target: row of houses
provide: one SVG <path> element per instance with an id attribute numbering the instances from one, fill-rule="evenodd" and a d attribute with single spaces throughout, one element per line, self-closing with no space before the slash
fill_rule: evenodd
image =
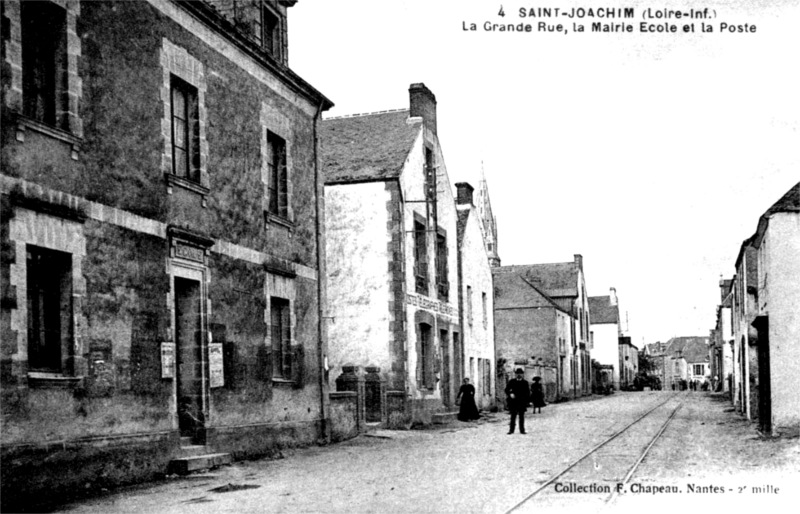
<path id="1" fill-rule="evenodd" d="M 399 428 L 427 422 L 454 409 L 459 386 L 465 377 L 474 383 L 480 408 L 497 408 L 507 378 L 517 367 L 542 378 L 551 401 L 591 394 L 597 366 L 609 366 L 619 388 L 636 372 L 621 331 L 615 293 L 600 300 L 616 315 L 593 322 L 580 254 L 568 263 L 500 267 L 497 226 L 486 182 L 451 184 L 437 132 L 436 96 L 422 83 L 410 85 L 408 109 L 322 119 L 333 103 L 288 67 L 287 14 L 297 0 L 231 0 L 45 1 L 7 0 L 1 3 L 2 107 L 0 194 L 0 391 L 3 429 L 0 438 L 3 509 L 13 509 L 47 491 L 50 496 L 154 478 L 169 470 L 187 471 L 200 459 L 209 464 L 270 455 L 283 447 L 349 438 L 371 422 Z M 614 325 L 603 337 L 601 363 L 592 364 L 593 335 L 606 322 Z"/>
<path id="2" fill-rule="evenodd" d="M 648 368 L 646 374 L 658 378 L 658 384 L 665 390 L 707 389 L 712 388 L 715 381 L 709 355 L 710 338 L 701 336 L 683 336 L 670 338 L 666 343 L 658 342 L 645 345 L 641 353 L 642 359 L 648 362 Z"/>
<path id="3" fill-rule="evenodd" d="M 716 310 L 716 323 L 710 334 L 711 342 L 709 356 L 712 376 L 719 377 L 718 391 L 729 392 L 734 409 L 747 419 L 757 422 L 763 433 L 770 435 L 796 435 L 800 429 L 800 400 L 796 393 L 800 385 L 800 344 L 800 257 L 800 183 L 798 183 L 760 216 L 755 233 L 743 241 L 735 261 L 735 273 L 732 278 L 720 280 L 720 301 Z"/>

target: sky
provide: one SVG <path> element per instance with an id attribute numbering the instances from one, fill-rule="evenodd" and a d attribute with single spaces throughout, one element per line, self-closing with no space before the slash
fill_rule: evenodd
<path id="1" fill-rule="evenodd" d="M 499 232 L 498 248 L 503 265 L 572 261 L 575 254 L 582 254 L 588 295 L 601 296 L 616 287 L 625 329 L 637 346 L 678 336 L 705 335 L 715 326 L 720 277 L 731 278 L 741 242 L 754 233 L 759 217 L 800 179 L 800 8 L 794 0 L 668 1 L 466 0 L 302 0 L 289 10 L 289 66 L 336 104 L 325 117 L 408 107 L 408 85 L 423 81 L 436 95 L 439 138 L 451 184 L 465 180 L 476 186 L 482 169 L 486 177 Z M 635 20 L 519 18 L 519 8 L 633 7 Z M 644 9 L 707 9 L 717 16 L 712 19 L 659 19 L 647 23 L 677 25 L 677 33 L 641 33 Z M 591 22 L 632 23 L 633 33 L 591 33 Z M 484 23 L 533 24 L 530 33 L 484 31 Z M 719 32 L 720 24 L 755 26 L 755 32 Z M 538 32 L 539 22 L 564 25 L 567 32 Z M 702 22 L 712 25 L 713 33 L 701 33 Z M 575 32 L 573 22 L 584 24 L 586 32 Z M 683 33 L 683 26 L 693 23 L 695 32 Z M 473 22 L 478 30 L 464 31 Z"/>

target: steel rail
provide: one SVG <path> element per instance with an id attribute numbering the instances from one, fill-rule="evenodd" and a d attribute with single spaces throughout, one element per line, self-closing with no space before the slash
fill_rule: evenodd
<path id="1" fill-rule="evenodd" d="M 626 485 L 630 480 L 641 463 L 646 457 L 649 452 L 654 445 L 663 434 L 667 427 L 683 404 L 681 402 L 673 411 L 664 423 L 626 475 L 621 482 L 622 486 Z M 613 503 L 613 502 L 619 494 L 619 486 L 612 491 L 610 496 L 604 502 L 609 505 Z"/>
<path id="2" fill-rule="evenodd" d="M 563 469 L 518 503 L 505 512 L 505 514 L 510 514 L 518 509 L 554 482 L 588 457 L 596 452 L 601 448 L 625 432 L 631 427 L 671 400 L 679 395 L 675 394 L 665 400 L 646 412 L 626 426 L 618 431 L 602 442 L 598 444 L 582 456 Z"/>

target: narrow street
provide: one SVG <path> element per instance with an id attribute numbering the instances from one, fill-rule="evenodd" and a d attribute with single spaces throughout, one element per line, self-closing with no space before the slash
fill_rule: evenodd
<path id="1" fill-rule="evenodd" d="M 539 414 L 526 413 L 527 434 L 507 435 L 507 413 L 492 414 L 476 423 L 455 423 L 436 430 L 402 431 L 378 431 L 338 445 L 286 451 L 283 459 L 239 463 L 210 472 L 112 492 L 108 495 L 63 506 L 62 510 L 79 513 L 136 512 L 385 512 L 540 512 L 544 510 L 621 511 L 650 509 L 699 508 L 727 506 L 769 508 L 800 499 L 796 485 L 800 464 L 799 439 L 762 439 L 751 424 L 734 414 L 727 399 L 707 392 L 621 392 L 603 398 L 549 405 Z M 664 434 L 655 441 L 619 494 L 610 499 L 603 491 L 613 491 L 662 426 Z M 588 452 L 616 434 L 616 438 L 588 456 Z M 566 474 L 550 481 L 581 458 Z"/>

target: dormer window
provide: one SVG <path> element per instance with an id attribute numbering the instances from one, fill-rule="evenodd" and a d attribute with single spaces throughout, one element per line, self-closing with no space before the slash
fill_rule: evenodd
<path id="1" fill-rule="evenodd" d="M 281 35 L 280 18 L 267 7 L 263 5 L 262 10 L 262 48 L 277 59 L 281 58 Z"/>

